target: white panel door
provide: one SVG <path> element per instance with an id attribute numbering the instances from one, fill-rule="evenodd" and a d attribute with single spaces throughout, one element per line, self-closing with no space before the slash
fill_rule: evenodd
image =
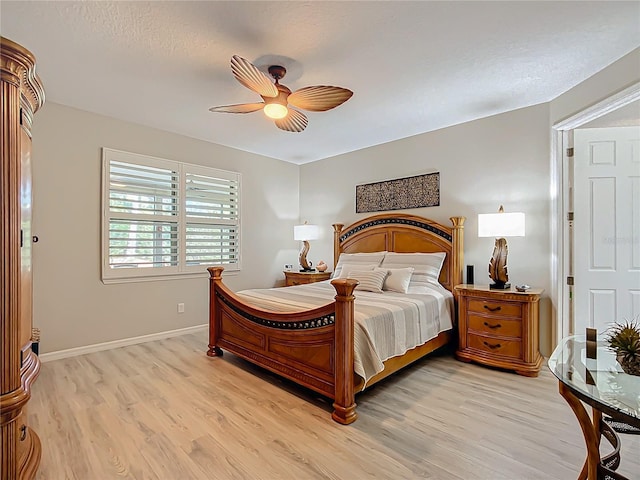
<path id="1" fill-rule="evenodd" d="M 611 322 L 640 317 L 640 126 L 611 128 L 577 129 L 574 134 L 574 312 L 573 333 L 584 334 L 586 327 L 596 328 L 601 334 Z"/>

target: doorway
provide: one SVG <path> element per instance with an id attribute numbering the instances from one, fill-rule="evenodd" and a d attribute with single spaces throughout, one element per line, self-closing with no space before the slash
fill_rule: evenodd
<path id="1" fill-rule="evenodd" d="M 574 205 L 574 134 L 576 130 L 590 128 L 606 128 L 630 122 L 629 117 L 637 116 L 640 99 L 640 82 L 617 94 L 553 126 L 552 131 L 553 152 L 552 157 L 552 184 L 556 193 L 552 200 L 552 207 L 555 214 L 551 227 L 552 237 L 551 284 L 555 286 L 551 294 L 556 316 L 553 342 L 554 346 L 565 336 L 574 333 L 584 333 L 575 329 L 584 329 L 583 322 L 575 322 L 576 311 L 583 315 L 585 310 L 583 303 L 576 309 L 575 285 L 575 254 L 585 255 L 583 250 L 576 252 L 574 246 L 576 242 L 574 237 L 576 233 L 573 214 L 578 206 Z"/>
<path id="2" fill-rule="evenodd" d="M 640 109 L 638 101 L 613 113 L 633 107 L 625 121 L 626 126 L 594 127 L 591 123 L 574 130 L 573 183 L 572 187 L 574 212 L 573 223 L 572 261 L 571 266 L 574 279 L 572 292 L 573 320 L 570 330 L 574 333 L 584 333 L 586 328 L 594 328 L 601 334 L 614 322 L 630 320 L 640 314 Z M 598 123 L 616 125 L 614 121 Z"/>

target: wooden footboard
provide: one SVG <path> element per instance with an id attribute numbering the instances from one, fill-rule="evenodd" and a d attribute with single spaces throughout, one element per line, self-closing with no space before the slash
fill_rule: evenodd
<path id="1" fill-rule="evenodd" d="M 336 290 L 335 302 L 312 310 L 289 313 L 279 313 L 248 306 L 223 284 L 221 276 L 224 267 L 210 267 L 210 280 L 209 356 L 220 356 L 225 349 L 251 362 L 318 392 L 334 400 L 332 418 L 339 423 L 348 424 L 356 420 L 354 384 L 354 300 L 353 291 L 358 282 L 351 279 L 336 279 L 331 282 Z"/>

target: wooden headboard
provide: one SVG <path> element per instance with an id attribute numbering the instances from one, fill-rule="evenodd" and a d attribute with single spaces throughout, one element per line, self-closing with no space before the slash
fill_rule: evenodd
<path id="1" fill-rule="evenodd" d="M 334 230 L 334 269 L 341 252 L 352 253 L 386 251 L 402 253 L 413 253 L 420 252 L 424 253 L 443 252 L 447 253 L 439 279 L 441 284 L 451 292 L 454 286 L 462 283 L 463 276 L 463 233 L 465 217 L 451 217 L 452 227 L 447 227 L 429 219 L 413 215 L 393 214 L 383 214 L 365 218 L 345 228 L 343 224 L 333 224 Z"/>

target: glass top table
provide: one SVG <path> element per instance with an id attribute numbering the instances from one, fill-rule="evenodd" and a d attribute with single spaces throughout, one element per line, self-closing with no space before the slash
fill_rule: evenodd
<path id="1" fill-rule="evenodd" d="M 640 377 L 626 374 L 617 362 L 614 353 L 610 350 L 604 338 L 599 337 L 595 346 L 596 358 L 587 358 L 587 343 L 585 334 L 565 337 L 556 348 L 549 359 L 548 366 L 559 382 L 559 392 L 571 407 L 579 422 L 585 438 L 588 456 L 578 478 L 592 480 L 608 477 L 616 479 L 625 479 L 620 474 L 614 473 L 620 462 L 619 449 L 619 439 L 611 427 L 602 420 L 602 412 L 619 421 L 640 428 Z M 601 458 L 600 453 L 600 440 L 603 435 L 614 448 L 613 453 Z M 590 418 L 582 402 L 592 406 L 592 417 Z"/>
<path id="2" fill-rule="evenodd" d="M 593 406 L 592 402 L 597 404 L 608 414 L 640 428 L 640 377 L 626 374 L 617 362 L 614 354 L 608 347 L 605 339 L 598 339 L 596 359 L 586 359 L 586 340 L 584 335 L 577 335 L 564 338 L 549 359 L 548 364 L 551 371 L 561 382 L 589 398 L 582 400 Z"/>

